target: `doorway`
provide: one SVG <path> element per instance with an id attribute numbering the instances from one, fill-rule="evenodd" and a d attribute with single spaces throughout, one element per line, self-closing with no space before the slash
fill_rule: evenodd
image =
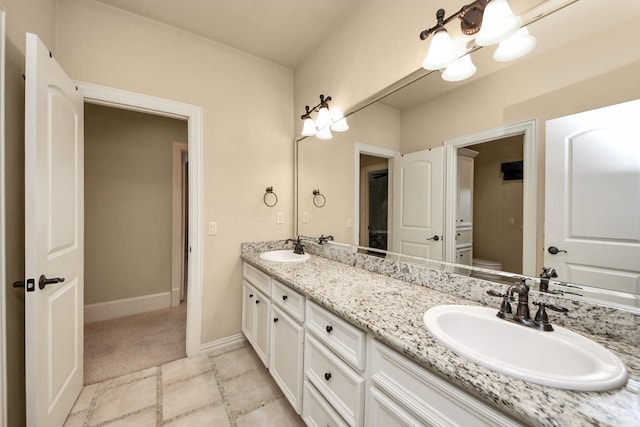
<path id="1" fill-rule="evenodd" d="M 93 104 L 85 104 L 85 384 L 90 384 L 185 357 L 186 317 L 186 301 L 182 298 L 185 232 L 188 224 L 184 217 L 186 199 L 184 192 L 186 187 L 182 150 L 187 151 L 187 145 L 173 142 L 188 139 L 186 121 Z M 172 261 L 177 252 L 177 262 Z"/>
<path id="2" fill-rule="evenodd" d="M 186 331 L 186 351 L 188 358 L 201 352 L 201 305 L 203 262 L 202 249 L 202 215 L 203 171 L 203 112 L 202 107 L 102 86 L 76 81 L 76 86 L 87 102 L 129 110 L 144 112 L 161 116 L 187 120 L 189 149 L 188 154 L 189 167 L 188 172 L 189 181 L 188 192 L 188 218 L 189 224 L 188 243 L 189 257 L 187 269 L 189 284 L 187 291 L 188 300 L 192 302 L 187 308 Z"/>
<path id="3" fill-rule="evenodd" d="M 503 138 L 521 135 L 523 148 L 523 181 L 522 214 L 522 274 L 532 276 L 536 275 L 537 206 L 537 150 L 536 137 L 537 119 L 530 120 L 481 131 L 445 141 L 445 235 L 456 236 L 457 190 L 457 149 Z M 455 239 L 445 239 L 445 260 L 453 263 L 456 258 L 456 244 Z"/>
<path id="4" fill-rule="evenodd" d="M 472 266 L 475 260 L 482 260 L 477 266 L 505 271 L 522 275 L 523 197 L 523 147 L 522 134 L 464 147 L 477 153 L 473 160 L 472 201 Z"/>
<path id="5" fill-rule="evenodd" d="M 388 244 L 389 176 L 389 159 L 370 155 L 360 154 L 361 169 L 360 174 L 360 246 L 383 250 L 388 250 Z"/>
<path id="6" fill-rule="evenodd" d="M 393 158 L 398 152 L 388 148 L 360 143 L 355 143 L 354 162 L 354 216 L 355 220 L 353 245 L 386 250 L 391 237 L 390 228 L 392 217 L 391 207 L 392 191 Z M 377 246 L 371 246 L 372 242 Z"/>

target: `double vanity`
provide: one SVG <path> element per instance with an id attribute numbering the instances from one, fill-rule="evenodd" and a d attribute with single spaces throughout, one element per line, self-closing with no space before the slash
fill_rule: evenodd
<path id="1" fill-rule="evenodd" d="M 243 244 L 243 332 L 285 395 L 307 425 L 336 426 L 449 425 L 606 425 L 617 426 L 638 425 L 640 393 L 639 317 L 634 313 L 546 295 L 530 295 L 534 299 L 569 308 L 568 315 L 550 311 L 548 317 L 555 330 L 551 332 L 535 330 L 495 317 L 501 302 L 486 291 L 507 291 L 503 285 L 401 261 L 373 257 L 339 245 L 306 243 L 304 260 L 281 241 Z"/>

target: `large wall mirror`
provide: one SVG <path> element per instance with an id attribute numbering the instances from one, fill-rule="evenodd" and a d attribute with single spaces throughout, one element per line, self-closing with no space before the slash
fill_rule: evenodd
<path id="1" fill-rule="evenodd" d="M 552 149 L 548 134 L 562 117 L 640 99 L 640 54 L 634 29 L 640 27 L 640 3 L 625 0 L 531 1 L 512 4 L 539 43 L 530 55 L 510 63 L 497 63 L 492 57 L 494 48 L 479 49 L 470 54 L 479 71 L 469 80 L 453 83 L 441 80 L 440 73 L 420 70 L 348 110 L 349 130 L 326 141 L 310 137 L 296 140 L 297 233 L 302 236 L 332 235 L 335 241 L 354 245 L 374 255 L 404 254 L 460 266 L 462 271 L 497 280 L 511 280 L 515 274 L 536 277 L 558 274 L 550 281 L 554 290 L 640 311 L 640 142 L 636 136 L 619 154 L 606 146 L 598 156 L 565 159 L 552 167 L 545 161 Z M 615 233 L 600 238 L 607 244 L 617 240 L 632 251 L 631 260 L 614 267 L 615 260 L 602 261 L 597 267 L 559 261 L 568 254 L 566 231 L 545 231 L 556 211 L 567 208 L 598 225 L 579 225 L 599 231 L 583 233 L 584 241 L 596 234 L 608 232 L 602 224 L 622 224 Z M 599 199 L 588 180 L 579 178 L 601 163 L 610 165 L 609 176 L 615 175 L 616 190 Z M 565 171 L 568 164 L 572 172 L 559 178 L 585 184 L 563 200 L 545 190 L 564 185 L 548 172 Z M 631 212 L 633 214 L 599 218 L 607 212 Z M 322 194 L 323 206 L 316 205 L 314 192 Z M 598 277 L 591 283 L 587 272 Z M 603 253 L 594 256 L 603 259 L 610 255 Z"/>

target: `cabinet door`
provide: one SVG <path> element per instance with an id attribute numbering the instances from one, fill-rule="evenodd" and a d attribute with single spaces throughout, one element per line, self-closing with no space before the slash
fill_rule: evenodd
<path id="1" fill-rule="evenodd" d="M 458 193 L 457 218 L 456 225 L 461 226 L 470 227 L 472 223 L 473 191 L 474 167 L 474 159 L 463 155 L 459 155 L 457 167 Z"/>
<path id="2" fill-rule="evenodd" d="M 366 411 L 366 425 L 369 427 L 418 427 L 426 425 L 418 420 L 407 411 L 382 392 L 373 386 L 369 391 L 367 398 Z"/>
<path id="3" fill-rule="evenodd" d="M 297 413 L 300 414 L 302 406 L 303 368 L 303 358 L 304 328 L 295 321 L 276 305 L 272 305 L 271 340 L 271 349 L 269 359 L 269 368 L 272 376 Z"/>
<path id="4" fill-rule="evenodd" d="M 472 265 L 472 247 L 468 247 L 464 248 L 458 248 L 456 251 L 456 263 L 461 264 L 468 265 Z"/>
<path id="5" fill-rule="evenodd" d="M 270 299 L 256 289 L 254 297 L 254 323 L 255 327 L 254 332 L 254 339 L 253 346 L 256 352 L 266 367 L 269 367 L 269 358 L 270 330 L 271 332 L 270 323 L 271 302 Z"/>
<path id="6" fill-rule="evenodd" d="M 242 331 L 249 342 L 253 345 L 254 341 L 255 317 L 255 309 L 254 305 L 255 295 L 255 289 L 245 281 L 243 283 L 243 292 L 242 315 Z"/>

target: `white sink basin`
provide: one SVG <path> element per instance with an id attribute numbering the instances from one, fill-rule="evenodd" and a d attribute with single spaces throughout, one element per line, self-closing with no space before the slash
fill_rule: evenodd
<path id="1" fill-rule="evenodd" d="M 602 391 L 612 389 L 625 384 L 628 377 L 627 370 L 618 357 L 601 345 L 581 335 L 555 325 L 553 331 L 541 331 L 513 323 L 496 317 L 497 309 L 482 307 L 458 305 L 444 305 L 431 308 L 425 312 L 423 319 L 426 327 L 438 341 L 459 355 L 495 371 L 539 384 L 578 391 Z"/>
<path id="2" fill-rule="evenodd" d="M 283 250 L 275 250 L 261 253 L 260 258 L 267 261 L 286 263 L 292 263 L 303 262 L 309 259 L 310 255 L 306 253 L 304 254 L 295 254 L 292 249 L 287 249 Z"/>

